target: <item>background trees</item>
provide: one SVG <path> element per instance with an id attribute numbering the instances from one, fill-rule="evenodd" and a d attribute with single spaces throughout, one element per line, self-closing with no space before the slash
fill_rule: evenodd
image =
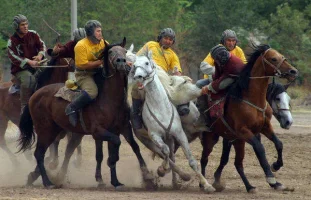
<path id="1" fill-rule="evenodd" d="M 98 19 L 103 25 L 103 35 L 110 42 L 117 42 L 126 35 L 129 45 L 133 42 L 137 51 L 146 41 L 155 40 L 161 28 L 172 27 L 177 33 L 176 43 L 174 48 L 180 57 L 184 72 L 196 80 L 201 76 L 198 68 L 200 63 L 205 57 L 211 48 L 219 42 L 221 34 L 225 29 L 232 29 L 237 32 L 240 46 L 245 49 L 251 39 L 270 44 L 274 48 L 280 51 L 296 65 L 300 71 L 301 75 L 297 83 L 310 86 L 311 58 L 311 0 L 263 0 L 259 1 L 251 0 L 238 0 L 234 1 L 222 0 L 174 0 L 170 1 L 162 0 L 136 1 L 124 0 L 105 1 L 91 0 L 78 0 L 78 26 L 82 28 L 88 19 Z M 0 4 L 0 55 L 2 64 L 6 57 L 5 50 L 8 37 L 13 33 L 11 25 L 13 16 L 19 13 L 26 15 L 30 22 L 30 29 L 36 30 L 41 36 L 49 47 L 53 47 L 56 36 L 44 23 L 43 18 L 62 35 L 60 40 L 64 43 L 70 39 L 70 0 L 55 0 L 51 1 L 39 0 L 2 0 Z"/>

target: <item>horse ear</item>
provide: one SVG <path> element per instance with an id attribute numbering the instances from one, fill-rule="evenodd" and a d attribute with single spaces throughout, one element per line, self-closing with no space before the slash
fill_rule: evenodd
<path id="1" fill-rule="evenodd" d="M 148 51 L 148 55 L 147 56 L 149 60 L 152 60 L 152 51 Z"/>
<path id="2" fill-rule="evenodd" d="M 133 42 L 128 50 L 129 52 L 133 52 L 134 48 Z"/>
<path id="3" fill-rule="evenodd" d="M 125 36 L 120 46 L 124 48 L 126 44 L 126 38 Z"/>

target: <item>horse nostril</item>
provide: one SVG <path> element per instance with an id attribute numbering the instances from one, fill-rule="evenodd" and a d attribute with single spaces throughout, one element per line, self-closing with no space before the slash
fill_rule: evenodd
<path id="1" fill-rule="evenodd" d="M 296 70 L 290 70 L 289 73 L 293 75 L 299 74 L 298 73 L 298 71 Z"/>
<path id="2" fill-rule="evenodd" d="M 117 58 L 116 62 L 120 62 L 120 60 L 121 59 Z"/>

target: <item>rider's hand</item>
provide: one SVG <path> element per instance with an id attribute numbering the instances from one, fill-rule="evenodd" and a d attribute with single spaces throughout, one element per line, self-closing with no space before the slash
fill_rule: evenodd
<path id="1" fill-rule="evenodd" d="M 43 57 L 43 55 L 42 54 L 38 54 L 37 56 L 32 57 L 34 61 L 41 61 Z"/>
<path id="2" fill-rule="evenodd" d="M 205 95 L 209 93 L 209 91 L 208 86 L 204 86 L 201 91 L 201 95 Z"/>
<path id="3" fill-rule="evenodd" d="M 31 67 L 36 68 L 34 67 L 39 66 L 39 64 L 37 60 L 28 60 L 28 62 L 27 62 Z"/>
<path id="4" fill-rule="evenodd" d="M 56 44 L 53 48 L 52 55 L 54 56 L 59 54 L 57 53 L 59 53 L 61 48 L 60 48 L 59 44 Z"/>

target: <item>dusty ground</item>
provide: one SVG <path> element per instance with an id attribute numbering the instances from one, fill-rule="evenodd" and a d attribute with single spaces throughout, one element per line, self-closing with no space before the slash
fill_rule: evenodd
<path id="1" fill-rule="evenodd" d="M 279 137 L 283 141 L 284 149 L 284 166 L 280 171 L 276 173 L 277 180 L 287 186 L 296 188 L 293 192 L 282 192 L 272 190 L 265 181 L 264 174 L 258 162 L 252 149 L 247 145 L 245 162 L 244 163 L 245 171 L 252 185 L 256 186 L 259 191 L 255 194 L 249 194 L 247 193 L 241 180 L 233 165 L 234 151 L 231 154 L 231 159 L 223 174 L 223 179 L 226 183 L 227 187 L 222 193 L 205 194 L 198 189 L 198 183 L 194 178 L 194 182 L 185 183 L 183 190 L 174 190 L 170 188 L 171 179 L 171 175 L 161 179 L 159 189 L 153 192 L 147 191 L 142 187 L 142 182 L 137 160 L 129 145 L 122 139 L 122 143 L 120 151 L 120 160 L 117 165 L 119 180 L 126 185 L 125 191 L 115 191 L 110 184 L 110 177 L 109 170 L 104 161 L 102 166 L 104 180 L 106 184 L 106 188 L 98 188 L 94 178 L 95 166 L 95 160 L 94 143 L 92 138 L 86 137 L 83 141 L 83 161 L 82 166 L 78 169 L 71 164 L 69 170 L 69 174 L 61 189 L 49 190 L 43 188 L 41 179 L 37 180 L 34 187 L 24 187 L 29 172 L 35 168 L 35 161 L 29 163 L 21 153 L 17 155 L 20 161 L 20 166 L 13 166 L 5 153 L 1 149 L 0 154 L 0 199 L 63 199 L 67 200 L 72 199 L 76 200 L 81 199 L 166 199 L 265 199 L 311 199 L 311 161 L 310 157 L 311 149 L 311 112 L 305 111 L 303 112 L 294 112 L 295 123 L 290 130 L 281 130 L 274 119 L 274 126 Z M 210 162 L 208 166 L 207 176 L 209 183 L 213 182 L 213 173 L 219 162 L 221 150 L 221 142 L 216 146 L 210 158 Z M 155 171 L 161 162 L 159 159 L 152 160 L 150 156 L 150 152 L 139 143 L 149 168 Z M 265 138 L 263 138 L 263 143 L 266 149 L 267 156 L 270 163 L 276 159 L 276 153 L 274 149 L 274 145 Z M 180 149 L 176 157 L 178 165 L 189 171 L 191 171 Z M 199 161 L 201 150 L 200 142 L 197 140 L 190 145 L 194 155 Z M 66 139 L 61 143 L 60 156 L 60 160 L 62 160 L 66 143 Z M 15 152 L 16 143 L 11 142 L 10 147 Z M 107 155 L 106 144 L 104 143 L 105 155 Z M 15 131 L 13 127 L 10 131 Z"/>

